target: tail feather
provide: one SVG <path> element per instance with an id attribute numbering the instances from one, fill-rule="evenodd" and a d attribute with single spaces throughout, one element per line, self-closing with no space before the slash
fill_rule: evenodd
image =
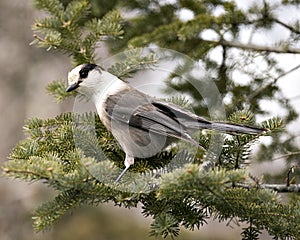
<path id="1" fill-rule="evenodd" d="M 220 122 L 214 122 L 192 121 L 194 122 L 190 121 L 185 124 L 186 128 L 197 129 L 205 129 L 214 130 L 234 135 L 237 134 L 245 134 L 258 135 L 266 132 L 269 130 L 262 128 L 258 127 L 232 123 Z"/>
<path id="2" fill-rule="evenodd" d="M 219 122 L 212 122 L 211 129 L 226 133 L 233 134 L 247 134 L 256 135 L 261 134 L 267 131 L 266 129 L 252 126 L 247 126 L 247 125 L 231 123 Z"/>

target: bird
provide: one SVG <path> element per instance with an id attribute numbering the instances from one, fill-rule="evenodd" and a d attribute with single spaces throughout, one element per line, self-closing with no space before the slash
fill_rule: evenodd
<path id="1" fill-rule="evenodd" d="M 179 140 L 183 140 L 190 143 L 195 146 L 202 147 L 198 141 L 193 138 L 189 130 L 195 129 L 200 130 L 204 129 L 217 131 L 233 135 L 238 134 L 246 134 L 259 135 L 267 131 L 266 129 L 258 127 L 232 123 L 211 121 L 197 115 L 173 103 L 155 98 L 142 92 L 108 72 L 98 65 L 91 63 L 86 63 L 78 66 L 71 70 L 68 74 L 68 86 L 65 92 L 70 92 L 75 90 L 94 103 L 101 122 L 114 137 L 125 153 L 125 158 L 124 163 L 125 167 L 115 181 L 118 182 L 134 162 L 135 158 L 148 158 L 160 152 L 167 146 Z"/>

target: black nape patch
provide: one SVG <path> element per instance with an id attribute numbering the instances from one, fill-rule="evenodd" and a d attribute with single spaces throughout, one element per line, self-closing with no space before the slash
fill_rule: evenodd
<path id="1" fill-rule="evenodd" d="M 81 79 L 83 79 L 87 78 L 88 75 L 90 71 L 96 68 L 98 66 L 95 64 L 85 64 L 79 72 L 79 75 Z"/>

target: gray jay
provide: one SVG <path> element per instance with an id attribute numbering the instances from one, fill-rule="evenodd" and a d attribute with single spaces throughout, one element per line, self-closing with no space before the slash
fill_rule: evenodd
<path id="1" fill-rule="evenodd" d="M 82 64 L 70 71 L 68 75 L 68 86 L 66 90 L 68 92 L 75 90 L 84 95 L 94 103 L 101 121 L 104 125 L 113 135 L 124 151 L 126 155 L 124 163 L 125 168 L 116 180 L 117 182 L 134 162 L 134 158 L 145 158 L 150 157 L 163 150 L 164 148 L 177 140 L 183 140 L 200 147 L 199 142 L 194 139 L 188 131 L 192 129 L 205 129 L 218 131 L 231 134 L 262 134 L 266 129 L 239 124 L 209 121 L 172 103 L 156 99 L 139 91 L 103 69 L 97 65 L 93 64 Z"/>

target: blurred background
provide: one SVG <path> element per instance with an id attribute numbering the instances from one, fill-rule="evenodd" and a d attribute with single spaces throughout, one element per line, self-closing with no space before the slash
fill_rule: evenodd
<path id="1" fill-rule="evenodd" d="M 63 54 L 52 51 L 48 52 L 44 49 L 39 49 L 35 46 L 30 46 L 30 42 L 33 40 L 31 26 L 36 18 L 41 17 L 42 13 L 34 10 L 31 1 L 7 0 L 0 0 L 0 67 L 1 71 L 0 84 L 0 108 L 1 112 L 0 125 L 1 129 L 0 148 L 0 164 L 7 160 L 10 150 L 18 142 L 24 138 L 22 128 L 25 119 L 34 117 L 43 118 L 51 118 L 62 112 L 72 111 L 72 99 L 58 105 L 53 98 L 47 95 L 45 88 L 48 82 L 58 79 L 66 79 L 67 73 L 71 69 L 70 59 Z M 0 240 L 51 239 L 145 239 L 149 238 L 149 227 L 152 219 L 145 219 L 140 213 L 140 209 L 123 209 L 111 206 L 108 204 L 95 207 L 82 208 L 69 214 L 52 229 L 38 234 L 34 233 L 31 224 L 31 213 L 37 206 L 54 197 L 54 192 L 40 183 L 25 183 L 18 180 L 7 179 L 1 176 L 0 181 Z M 225 224 L 214 223 L 206 225 L 199 231 L 189 232 L 183 231 L 178 239 L 239 239 L 241 227 L 232 224 L 232 228 L 225 227 Z M 299 86 L 295 85 L 296 74 L 284 79 L 281 85 L 286 88 L 286 93 L 295 96 L 299 93 Z M 280 162 L 276 162 L 272 169 L 268 164 L 269 169 L 273 170 L 280 166 Z M 293 102 L 299 108 L 299 98 L 295 98 Z M 298 127 L 299 121 L 291 126 Z M 263 239 L 269 239 L 264 234 Z M 262 168 L 258 166 L 257 170 Z"/>

